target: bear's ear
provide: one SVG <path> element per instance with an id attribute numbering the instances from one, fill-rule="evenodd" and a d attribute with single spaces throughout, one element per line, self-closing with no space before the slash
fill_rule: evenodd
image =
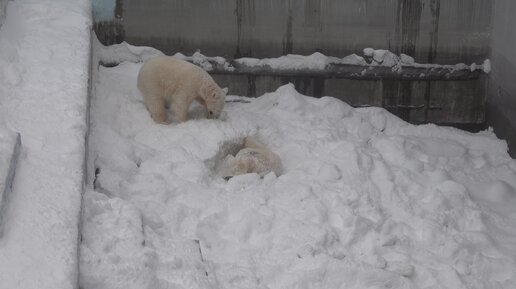
<path id="1" fill-rule="evenodd" d="M 226 87 L 227 88 L 223 88 L 222 90 L 224 93 L 225 94 L 229 93 L 228 92 L 228 88 Z"/>

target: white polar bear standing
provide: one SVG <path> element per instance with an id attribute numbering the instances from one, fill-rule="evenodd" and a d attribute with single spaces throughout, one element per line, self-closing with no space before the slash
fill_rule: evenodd
<path id="1" fill-rule="evenodd" d="M 224 107 L 226 91 L 220 88 L 214 81 L 210 75 L 201 68 L 186 61 L 169 56 L 158 56 L 147 61 L 141 68 L 138 75 L 137 85 L 143 96 L 145 104 L 150 113 L 153 120 L 157 123 L 168 124 L 166 109 L 170 108 L 178 121 L 181 122 L 188 120 L 188 110 L 193 101 L 196 100 L 207 109 L 207 117 L 212 118 L 218 118 Z"/>

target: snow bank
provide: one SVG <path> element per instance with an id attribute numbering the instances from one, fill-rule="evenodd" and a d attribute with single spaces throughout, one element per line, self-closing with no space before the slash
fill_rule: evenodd
<path id="1" fill-rule="evenodd" d="M 125 41 L 119 44 L 107 46 L 102 45 L 94 33 L 92 39 L 92 50 L 96 52 L 93 56 L 92 63 L 99 63 L 106 66 L 110 65 L 114 65 L 125 61 L 136 62 L 144 62 L 152 57 L 164 55 L 161 51 L 151 47 L 141 46 L 134 46 L 129 44 Z"/>
<path id="2" fill-rule="evenodd" d="M 213 66 L 212 63 L 215 63 L 221 65 L 225 69 L 229 71 L 233 71 L 234 67 L 228 62 L 227 62 L 225 58 L 219 56 L 215 57 L 208 57 L 200 53 L 200 51 L 196 51 L 192 56 L 186 56 L 180 53 L 177 53 L 172 56 L 188 61 L 189 61 L 203 68 L 204 70 L 209 71 L 213 70 Z"/>
<path id="3" fill-rule="evenodd" d="M 20 132 L 23 144 L 12 188 L 4 214 L 4 230 L 0 240 L 0 287 L 22 289 L 68 289 L 77 287 L 78 263 L 77 259 L 78 229 L 84 172 L 83 168 L 85 149 L 86 119 L 89 67 L 91 13 L 90 0 L 17 0 L 8 3 L 7 17 L 0 31 L 0 126 Z"/>
<path id="4" fill-rule="evenodd" d="M 380 108 L 355 109 L 331 96 L 316 99 L 300 95 L 291 84 L 255 99 L 230 96 L 222 120 L 205 120 L 199 107 L 192 107 L 193 120 L 180 124 L 158 125 L 151 120 L 136 86 L 136 76 L 142 64 L 124 63 L 116 67 L 100 69 L 92 104 L 92 121 L 90 162 L 97 172 L 90 180 L 95 187 L 85 195 L 84 241 L 81 246 L 81 284 L 83 289 L 122 288 L 354 288 L 514 288 L 516 277 L 516 162 L 508 156 L 506 142 L 497 139 L 490 130 L 476 134 L 433 125 L 416 126 L 406 123 Z M 269 174 L 262 178 L 255 174 L 236 176 L 226 182 L 213 171 L 214 163 L 228 154 L 247 135 L 253 135 L 282 158 L 284 170 L 281 176 Z"/>

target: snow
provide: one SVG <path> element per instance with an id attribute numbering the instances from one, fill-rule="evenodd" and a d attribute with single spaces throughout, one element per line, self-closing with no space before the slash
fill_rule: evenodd
<path id="1" fill-rule="evenodd" d="M 391 67 L 393 71 L 401 72 L 404 67 L 429 68 L 446 68 L 454 70 L 469 70 L 472 72 L 480 70 L 487 74 L 490 72 L 490 60 L 486 59 L 483 63 L 479 65 L 475 63 L 468 65 L 463 63 L 459 63 L 454 65 L 446 64 L 448 65 L 434 64 L 425 64 L 417 63 L 413 57 L 405 54 L 400 54 L 399 56 L 392 52 L 387 50 L 381 49 L 365 48 L 363 51 L 364 56 L 371 59 L 365 62 L 372 66 L 378 66 Z M 358 61 L 355 65 L 363 65 L 359 58 Z M 347 64 L 353 64 L 352 62 Z"/>
<path id="2" fill-rule="evenodd" d="M 20 133 L 23 143 L 12 188 L 1 214 L 3 229 L 0 239 L 0 288 L 41 289 L 77 288 L 78 276 L 81 289 L 234 288 L 513 288 L 516 280 L 516 162 L 507 155 L 507 145 L 489 130 L 474 134 L 433 125 L 413 126 L 378 108 L 354 108 L 330 96 L 316 99 L 300 95 L 291 84 L 255 99 L 229 95 L 224 115 L 220 120 L 203 120 L 200 106 L 192 107 L 193 120 L 181 124 L 161 125 L 153 123 L 134 84 L 141 62 L 162 53 L 150 47 L 136 47 L 125 43 L 105 49 L 95 44 L 94 63 L 122 63 L 114 68 L 94 67 L 89 147 L 87 163 L 89 167 L 81 232 L 78 225 L 83 187 L 90 47 L 91 6 L 88 0 L 19 0 L 9 3 L 7 18 L 0 30 L 0 127 Z M 372 48 L 364 52 L 366 58 L 354 54 L 341 59 L 316 53 L 308 56 L 292 55 L 267 60 L 241 59 L 244 63 L 291 69 L 324 69 L 328 63 L 367 65 L 436 67 L 432 64 L 418 64 L 412 57 Z M 246 136 L 255 137 L 282 158 L 282 173 L 237 175 L 227 181 L 219 177 L 218 166 L 228 154 L 233 154 Z M 210 61 L 226 65 L 224 58 L 208 58 L 198 52 L 190 57 L 176 54 L 209 70 Z M 453 69 L 491 69 L 488 59 L 481 65 L 452 64 Z M 78 234 L 83 238 L 78 252 Z"/>
<path id="3" fill-rule="evenodd" d="M 136 77 L 141 63 L 124 62 L 115 68 L 100 67 L 95 73 L 95 93 L 92 97 L 89 166 L 96 174 L 88 179 L 94 185 L 86 192 L 81 250 L 81 285 L 83 289 L 122 288 L 485 288 L 513 288 L 516 280 L 516 162 L 509 157 L 506 143 L 496 138 L 491 129 L 474 134 L 456 129 L 431 125 L 416 126 L 406 123 L 381 108 L 354 108 L 332 97 L 316 99 L 299 94 L 290 83 L 256 99 L 230 95 L 221 120 L 203 120 L 200 105 L 191 108 L 192 120 L 180 124 L 158 125 L 151 120 L 136 86 Z M 282 158 L 283 170 L 281 176 L 270 173 L 261 178 L 258 174 L 238 175 L 226 181 L 217 172 L 218 164 L 235 151 L 246 136 L 253 136 Z"/>
<path id="4" fill-rule="evenodd" d="M 491 70 L 491 61 L 488 59 L 486 59 L 483 63 L 482 67 L 483 71 L 487 74 L 489 74 Z"/>
<path id="5" fill-rule="evenodd" d="M 194 63 L 207 71 L 214 71 L 213 63 L 220 66 L 223 71 L 235 71 L 235 65 L 251 67 L 268 67 L 274 70 L 309 70 L 322 71 L 328 68 L 329 65 L 346 65 L 363 66 L 364 70 L 362 74 L 366 74 L 366 69 L 376 66 L 389 67 L 395 72 L 401 73 L 404 68 L 424 68 L 428 69 L 437 68 L 443 68 L 453 71 L 468 70 L 472 72 L 479 70 L 487 74 L 491 71 L 490 59 L 486 59 L 481 65 L 474 63 L 468 65 L 463 63 L 440 65 L 442 64 L 426 64 L 417 63 L 413 57 L 405 54 L 397 55 L 388 50 L 382 49 L 365 48 L 363 51 L 364 56 L 353 54 L 340 58 L 332 56 L 327 56 L 318 52 L 306 56 L 302 55 L 290 54 L 275 58 L 266 58 L 262 59 L 252 58 L 241 58 L 229 61 L 224 58 L 219 56 L 211 57 L 204 55 L 199 51 L 197 51 L 189 57 L 179 52 L 172 56 Z M 138 47 L 125 42 L 108 47 L 103 46 L 96 38 L 93 45 L 98 52 L 97 56 L 103 64 L 113 65 L 124 61 L 139 62 L 143 62 L 152 57 L 163 54 L 162 52 L 151 47 Z M 423 73 L 420 77 L 424 77 Z"/>
<path id="6" fill-rule="evenodd" d="M 367 64 L 367 63 L 364 58 L 355 54 L 351 54 L 339 60 L 338 62 L 343 64 L 356 65 L 366 66 Z"/>
<path id="7" fill-rule="evenodd" d="M 403 54 L 397 55 L 388 50 L 382 49 L 365 48 L 363 51 L 363 57 L 355 54 L 351 54 L 343 58 L 328 56 L 317 52 L 307 56 L 291 54 L 277 58 L 267 58 L 263 59 L 249 58 L 244 58 L 236 59 L 235 62 L 249 66 L 268 66 L 273 69 L 300 70 L 304 70 L 308 69 L 315 70 L 324 70 L 330 64 L 342 64 L 364 66 L 375 66 L 390 67 L 393 71 L 400 72 L 406 67 L 433 68 L 446 68 L 454 70 L 481 70 L 486 73 L 490 73 L 490 62 L 487 58 L 481 66 L 474 63 L 468 65 L 461 63 L 453 65 L 427 64 L 423 64 L 417 63 L 413 57 Z"/>
<path id="8" fill-rule="evenodd" d="M 326 67 L 329 62 L 329 58 L 321 53 L 317 52 L 310 55 L 306 56 L 291 54 L 277 58 L 267 58 L 263 59 L 247 58 L 242 58 L 235 60 L 236 62 L 250 66 L 263 66 L 267 65 L 274 69 L 317 69 L 322 70 Z"/>
<path id="9" fill-rule="evenodd" d="M 31 289 L 35 288 L 48 289 L 75 288 L 77 284 L 78 266 L 78 229 L 84 173 L 85 143 L 90 46 L 91 8 L 88 0 L 19 0 L 8 2 L 6 19 L 0 30 L 0 126 L 21 133 L 22 145 L 16 173 L 3 215 L 4 230 L 0 240 L 0 288 Z"/>
<path id="10" fill-rule="evenodd" d="M 364 48 L 363 50 L 363 54 L 368 57 L 373 57 L 375 53 L 375 49 L 371 48 Z"/>
<path id="11" fill-rule="evenodd" d="M 196 51 L 192 56 L 186 56 L 180 53 L 177 53 L 173 56 L 187 61 L 189 61 L 203 68 L 204 70 L 209 71 L 213 70 L 213 66 L 210 62 L 210 61 L 218 64 L 224 65 L 223 66 L 226 70 L 230 71 L 234 70 L 234 67 L 233 67 L 227 62 L 225 58 L 219 56 L 217 57 L 208 57 L 200 53 L 200 51 Z"/>
<path id="12" fill-rule="evenodd" d="M 123 61 L 140 62 L 144 62 L 153 57 L 162 55 L 164 54 L 160 51 L 151 47 L 139 46 L 134 46 L 124 42 L 107 47 L 101 44 L 95 35 L 93 35 L 92 45 L 92 49 L 97 53 L 92 56 L 97 58 L 91 62 L 96 63 L 100 62 L 105 65 L 117 64 Z"/>

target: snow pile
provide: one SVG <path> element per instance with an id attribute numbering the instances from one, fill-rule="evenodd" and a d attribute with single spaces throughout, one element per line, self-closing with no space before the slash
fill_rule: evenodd
<path id="1" fill-rule="evenodd" d="M 382 66 L 391 67 L 393 71 L 402 71 L 402 65 L 413 65 L 415 60 L 411 57 L 404 54 L 399 56 L 387 50 L 379 49 L 381 50 L 375 50 L 371 48 L 367 48 L 363 51 L 365 57 L 369 59 L 369 64 L 373 66 Z"/>
<path id="2" fill-rule="evenodd" d="M 78 229 L 83 181 L 83 169 L 85 150 L 86 118 L 89 68 L 91 13 L 90 1 L 82 0 L 67 1 L 63 0 L 19 0 L 8 2 L 7 17 L 0 30 L 0 126 L 20 133 L 23 143 L 11 192 L 3 214 L 4 229 L 0 241 L 0 288 L 30 289 L 55 289 L 74 288 L 77 283 L 77 257 Z"/>
<path id="3" fill-rule="evenodd" d="M 355 54 L 351 54 L 343 58 L 338 60 L 337 62 L 334 57 L 334 62 L 336 62 L 342 64 L 356 65 L 365 66 L 369 64 L 365 61 L 364 57 L 359 56 Z"/>
<path id="4" fill-rule="evenodd" d="M 482 67 L 483 71 L 487 74 L 489 74 L 492 68 L 491 65 L 491 61 L 488 59 L 487 59 L 483 62 Z M 475 68 L 477 68 L 476 66 Z"/>
<path id="5" fill-rule="evenodd" d="M 249 66 L 269 66 L 273 69 L 285 69 L 302 70 L 307 69 L 324 70 L 329 62 L 329 58 L 326 56 L 318 52 L 311 55 L 306 56 L 291 54 L 277 58 L 267 58 L 263 59 L 249 58 L 242 58 L 234 60 L 238 63 L 243 64 Z"/>
<path id="6" fill-rule="evenodd" d="M 133 62 L 135 63 L 140 62 L 144 62 L 153 57 L 158 56 L 165 55 L 160 51 L 152 47 L 138 46 L 134 46 L 129 44 L 125 41 L 119 44 L 107 46 L 102 45 L 94 33 L 92 41 L 92 50 L 97 52 L 94 55 L 93 63 L 100 63 L 104 65 L 115 65 L 122 62 L 127 61 Z"/>
<path id="7" fill-rule="evenodd" d="M 208 71 L 212 71 L 213 67 L 212 63 L 215 63 L 221 65 L 226 70 L 230 71 L 234 70 L 234 67 L 228 62 L 227 62 L 225 58 L 219 56 L 215 57 L 208 57 L 200 53 L 200 51 L 196 51 L 192 56 L 186 56 L 180 53 L 177 53 L 173 55 L 174 57 L 188 61 L 193 63 L 201 67 L 205 70 Z"/>
<path id="8" fill-rule="evenodd" d="M 364 57 L 354 54 L 341 58 L 326 56 L 318 52 L 308 56 L 296 55 L 291 54 L 277 58 L 268 58 L 264 59 L 246 58 L 236 59 L 235 62 L 249 66 L 268 66 L 273 69 L 284 70 L 325 70 L 329 64 L 341 64 L 363 66 L 378 66 L 389 67 L 396 72 L 401 72 L 404 67 L 437 68 L 448 68 L 454 70 L 472 70 L 470 71 L 481 70 L 488 74 L 490 70 L 490 64 L 489 60 L 485 60 L 483 64 L 479 65 L 475 63 L 468 65 L 461 63 L 453 65 L 425 64 L 416 63 L 413 57 L 403 54 L 397 55 L 388 50 L 380 49 L 365 48 L 363 51 Z"/>
<path id="9" fill-rule="evenodd" d="M 360 56 L 356 54 L 352 54 L 342 58 L 327 56 L 321 53 L 317 52 L 307 56 L 292 54 L 285 55 L 277 58 L 266 58 L 262 59 L 252 58 L 241 58 L 229 61 L 224 58 L 219 56 L 211 57 L 203 55 L 200 51 L 196 51 L 192 56 L 187 56 L 181 53 L 177 53 L 172 56 L 194 63 L 207 71 L 213 71 L 216 64 L 220 70 L 229 71 L 235 71 L 235 66 L 258 67 L 268 67 L 274 70 L 315 70 L 321 71 L 327 69 L 329 65 L 349 65 L 370 67 L 373 66 L 390 67 L 394 72 L 402 72 L 403 68 L 444 68 L 453 71 L 468 70 L 473 71 L 480 70 L 487 74 L 491 71 L 491 66 L 490 60 L 486 59 L 482 64 L 473 63 L 469 65 L 462 63 L 451 65 L 429 64 L 421 64 L 416 62 L 414 58 L 408 55 L 404 54 L 397 55 L 388 50 L 381 49 L 365 48 L 363 51 L 364 56 Z M 106 47 L 95 39 L 95 46 L 102 64 L 117 64 L 126 61 L 135 62 L 133 63 L 143 62 L 154 56 L 162 55 L 164 54 L 160 51 L 150 47 L 141 47 L 133 46 L 125 42 L 115 45 Z"/>
<path id="10" fill-rule="evenodd" d="M 230 100 L 246 100 L 227 103 L 222 120 L 203 120 L 199 107 L 192 107 L 193 120 L 180 124 L 158 125 L 151 120 L 136 86 L 136 76 L 142 64 L 124 63 L 117 67 L 100 69 L 91 109 L 92 125 L 90 163 L 97 173 L 89 179 L 95 187 L 85 195 L 84 237 L 81 246 L 81 285 L 83 289 L 120 288 L 316 288 L 513 288 L 516 281 L 516 162 L 508 156 L 506 143 L 497 139 L 491 131 L 474 134 L 433 125 L 415 126 L 404 122 L 380 108 L 355 109 L 331 96 L 318 99 L 302 96 L 290 84 L 255 99 L 232 96 Z M 223 159 L 236 144 L 251 134 L 282 158 L 283 168 L 282 176 L 247 174 L 233 177 L 227 182 L 216 175 L 214 163 Z"/>
<path id="11" fill-rule="evenodd" d="M 426 64 L 417 63 L 413 57 L 402 53 L 398 56 L 390 51 L 382 49 L 365 48 L 363 51 L 366 63 L 373 66 L 380 66 L 391 67 L 393 71 L 400 72 L 404 67 L 429 68 L 447 68 L 453 70 L 468 70 L 472 71 L 481 70 L 487 74 L 491 70 L 489 58 L 487 59 L 480 65 L 473 63 L 469 65 L 463 63 L 459 63 L 454 65 Z M 363 62 L 358 57 L 356 65 L 362 65 Z M 347 64 L 353 64 L 352 62 Z"/>

